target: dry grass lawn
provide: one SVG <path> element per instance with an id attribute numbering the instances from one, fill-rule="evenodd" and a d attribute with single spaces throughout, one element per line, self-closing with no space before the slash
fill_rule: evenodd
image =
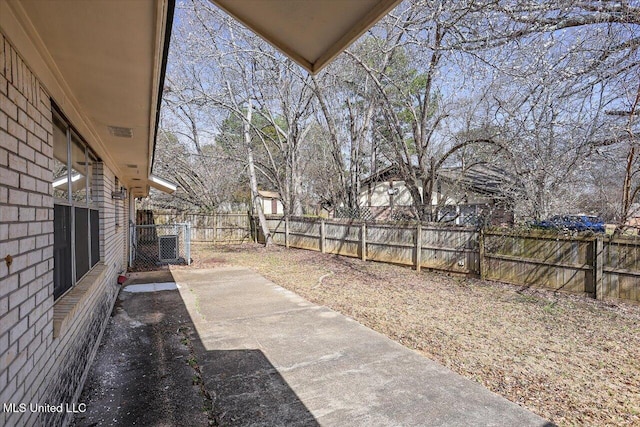
<path id="1" fill-rule="evenodd" d="M 277 247 L 268 249 L 255 245 L 227 246 L 196 245 L 193 251 L 194 267 L 213 267 L 230 264 L 250 267 L 279 285 L 295 292 L 311 301 L 334 309 L 471 379 L 559 425 L 640 425 L 640 305 L 597 301 L 581 296 L 570 295 L 430 272 L 417 273 L 407 268 L 302 250 Z"/>

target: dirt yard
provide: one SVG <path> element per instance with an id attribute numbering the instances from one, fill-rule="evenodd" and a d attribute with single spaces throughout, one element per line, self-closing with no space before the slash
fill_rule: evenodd
<path id="1" fill-rule="evenodd" d="M 227 246 L 196 245 L 192 251 L 195 268 L 234 264 L 250 267 L 279 285 L 295 292 L 311 301 L 334 309 L 471 379 L 559 425 L 640 425 L 640 305 L 596 301 L 589 298 L 429 272 L 416 273 L 408 268 L 301 250 L 277 247 L 268 249 L 255 245 Z"/>

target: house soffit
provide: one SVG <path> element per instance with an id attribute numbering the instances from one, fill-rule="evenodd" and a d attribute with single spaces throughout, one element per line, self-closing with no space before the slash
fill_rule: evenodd
<path id="1" fill-rule="evenodd" d="M 61 0 L 55 1 L 22 0 L 9 3 L 42 57 L 46 59 L 48 70 L 54 75 L 55 87 L 47 87 L 55 102 L 96 152 L 115 171 L 121 182 L 130 187 L 138 186 L 137 195 L 148 192 L 147 180 L 150 172 L 163 53 L 169 1 L 123 1 L 95 0 L 89 1 Z"/>
<path id="2" fill-rule="evenodd" d="M 210 0 L 309 71 L 315 74 L 398 4 L 401 0 L 220 0 Z"/>
<path id="3" fill-rule="evenodd" d="M 54 100 L 94 149 L 116 172 L 125 186 L 138 187 L 137 196 L 147 192 L 154 142 L 156 110 L 159 91 L 167 16 L 172 0 L 124 1 L 100 0 L 83 1 L 71 0 L 44 1 L 40 0 L 17 0 L 7 2 L 53 75 L 57 88 L 47 87 Z M 312 73 L 316 73 L 401 1 L 394 0 L 211 0 Z"/>
<path id="4" fill-rule="evenodd" d="M 513 177 L 498 168 L 480 164 L 478 164 L 463 170 L 459 167 L 445 167 L 438 171 L 436 175 L 438 180 L 449 184 L 458 186 L 474 193 L 482 195 L 504 197 L 504 190 L 515 185 L 515 181 Z M 400 175 L 397 165 L 392 165 L 368 177 L 362 181 L 362 185 L 381 183 L 387 183 L 391 181 L 404 181 L 404 177 Z M 415 168 L 419 175 L 419 170 L 416 166 Z"/>

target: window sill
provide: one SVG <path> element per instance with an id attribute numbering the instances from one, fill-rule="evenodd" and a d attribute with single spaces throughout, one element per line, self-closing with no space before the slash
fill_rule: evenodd
<path id="1" fill-rule="evenodd" d="M 60 334 L 66 330 L 78 311 L 82 308 L 91 294 L 91 290 L 103 281 L 106 274 L 107 268 L 103 262 L 99 262 L 72 288 L 54 303 L 53 316 L 53 337 L 58 338 Z"/>

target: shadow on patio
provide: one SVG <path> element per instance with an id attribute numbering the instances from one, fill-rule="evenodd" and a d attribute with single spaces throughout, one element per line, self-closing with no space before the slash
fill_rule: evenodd
<path id="1" fill-rule="evenodd" d="M 178 289 L 152 292 L 121 292 L 79 401 L 86 406 L 86 412 L 76 414 L 73 426 L 120 425 L 167 426 L 246 425 L 318 425 L 313 416 L 262 352 L 256 349 L 224 350 L 206 350 Z M 147 283 L 171 283 L 176 281 L 169 270 L 133 274 L 126 286 Z"/>

